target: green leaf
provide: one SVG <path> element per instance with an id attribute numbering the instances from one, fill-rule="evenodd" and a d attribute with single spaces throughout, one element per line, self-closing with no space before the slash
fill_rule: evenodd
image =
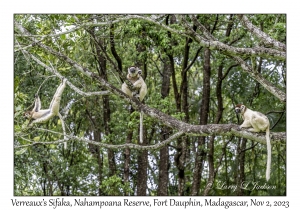
<path id="1" fill-rule="evenodd" d="M 66 38 L 66 34 L 62 34 L 61 36 L 60 34 L 60 38 L 63 40 L 67 39 Z"/>
<path id="2" fill-rule="evenodd" d="M 32 139 L 37 142 L 40 140 L 40 136 L 37 136 Z"/>
<path id="3" fill-rule="evenodd" d="M 23 148 L 15 152 L 16 155 L 20 155 L 26 152 L 27 151 L 27 147 Z"/>

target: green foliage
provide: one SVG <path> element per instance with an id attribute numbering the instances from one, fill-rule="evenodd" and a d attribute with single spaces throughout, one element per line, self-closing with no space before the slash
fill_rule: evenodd
<path id="1" fill-rule="evenodd" d="M 129 184 L 128 182 L 124 183 L 122 183 L 122 179 L 116 175 L 114 175 L 104 180 L 100 186 L 100 187 L 105 195 L 114 196 L 123 196 L 127 193 L 133 193 L 132 189 Z"/>
<path id="2" fill-rule="evenodd" d="M 14 81 L 14 143 L 16 147 L 14 153 L 14 194 L 20 196 L 30 196 L 45 195 L 53 196 L 66 195 L 78 196 L 89 195 L 136 195 L 139 182 L 140 167 L 147 167 L 147 194 L 158 195 L 161 156 L 160 151 L 147 150 L 147 163 L 141 164 L 141 151 L 130 149 L 128 167 L 125 163 L 127 150 L 123 149 L 112 150 L 86 143 L 84 140 L 89 140 L 114 145 L 129 143 L 138 144 L 139 130 L 139 110 L 131 110 L 130 105 L 117 94 L 111 93 L 107 96 L 82 96 L 68 86 L 62 95 L 60 111 L 64 116 L 66 107 L 73 101 L 65 120 L 67 134 L 82 138 L 82 141 L 71 139 L 68 143 L 68 148 L 64 149 L 63 144 L 55 142 L 63 139 L 62 122 L 57 116 L 44 124 L 37 125 L 33 128 L 26 130 L 28 122 L 23 116 L 24 111 L 31 110 L 35 93 L 40 95 L 43 109 L 48 107 L 59 82 L 57 77 L 22 52 L 21 47 L 53 69 L 82 91 L 91 92 L 106 90 L 99 82 L 81 72 L 61 58 L 34 44 L 30 37 L 21 35 L 15 28 Z M 128 19 L 124 21 L 116 21 L 113 25 L 113 34 L 110 24 L 100 24 L 96 26 L 88 26 L 94 23 L 110 23 L 128 15 L 56 14 L 16 14 L 15 19 L 38 40 L 45 45 L 63 54 L 96 75 L 106 79 L 113 86 L 121 88 L 122 81 L 119 74 L 114 48 L 122 62 L 122 68 L 124 75 L 128 66 L 137 65 L 142 69 L 148 91 L 144 101 L 147 105 L 179 120 L 195 125 L 199 124 L 201 107 L 203 103 L 204 47 L 190 34 L 191 40 L 182 35 L 168 31 L 159 25 L 166 25 L 182 34 L 188 30 L 179 18 L 171 15 L 154 16 L 156 23 L 139 19 Z M 238 65 L 231 54 L 211 48 L 210 65 L 210 88 L 208 122 L 215 123 L 219 110 L 221 96 L 223 105 L 220 124 L 242 123 L 233 110 L 234 104 L 242 103 L 267 115 L 273 128 L 272 132 L 286 132 L 286 104 L 281 102 Z M 206 137 L 204 145 L 200 146 L 198 136 L 185 136 L 170 142 L 168 146 L 169 161 L 167 165 L 168 179 L 168 195 L 178 195 L 179 165 L 180 161 L 184 162 L 184 174 L 185 180 L 184 195 L 191 195 L 198 148 L 203 148 L 203 166 L 199 193 L 203 192 L 208 183 L 209 173 L 208 160 L 210 149 L 207 143 L 211 137 Z M 214 136 L 213 158 L 216 174 L 213 187 L 208 195 L 238 195 L 237 191 L 219 189 L 217 183 L 236 185 L 239 177 L 241 139 L 230 136 Z M 242 26 L 238 16 L 206 14 L 197 16 L 198 21 L 206 27 L 217 40 L 233 48 L 250 48 L 264 45 L 262 41 Z M 240 58 L 253 67 L 255 72 L 282 91 L 286 90 L 286 63 L 271 57 L 255 57 L 240 53 Z M 264 182 L 265 162 L 266 151 L 265 146 L 248 140 L 246 144 L 244 161 L 245 181 L 253 181 Z M 275 190 L 260 190 L 244 191 L 244 195 L 284 195 L 286 190 L 285 145 L 273 146 L 272 155 L 273 160 L 271 184 L 279 187 Z M 246 15 L 252 23 L 274 39 L 285 44 L 286 30 L 286 16 L 281 14 Z M 161 142 L 177 131 L 166 127 L 162 121 L 149 116 L 144 116 L 144 131 L 145 137 L 150 145 Z M 187 74 L 187 112 L 183 108 L 184 94 L 182 86 L 184 84 L 183 71 L 191 64 Z M 163 96 L 162 90 L 169 80 L 168 94 Z M 125 167 L 129 168 L 129 181 L 123 179 L 125 172 Z M 196 29 L 196 34 L 207 39 L 202 30 Z M 182 146 L 186 146 L 187 154 L 180 157 Z M 222 82 L 220 97 L 217 92 L 219 82 Z M 194 26 L 190 18 L 184 15 L 190 26 Z M 225 35 L 231 22 L 230 34 Z M 76 30 L 66 33 L 62 33 L 76 28 Z M 170 68 L 172 59 L 174 69 Z"/>

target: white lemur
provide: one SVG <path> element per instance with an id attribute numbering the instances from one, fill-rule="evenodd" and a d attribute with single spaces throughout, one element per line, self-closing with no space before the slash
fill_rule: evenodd
<path id="1" fill-rule="evenodd" d="M 128 95 L 128 96 L 133 97 L 133 96 L 139 98 L 139 99 L 141 102 L 144 98 L 147 92 L 147 86 L 144 81 L 141 75 L 142 70 L 137 67 L 133 66 L 132 66 L 128 68 L 128 70 L 127 79 L 132 83 L 134 88 L 133 92 L 132 93 L 125 82 L 122 85 L 122 91 Z M 140 114 L 140 143 L 143 143 L 143 111 L 141 111 Z"/>
<path id="2" fill-rule="evenodd" d="M 56 91 L 56 93 L 55 93 L 48 109 L 41 110 L 41 102 L 39 97 L 36 93 L 35 98 L 35 103 L 34 108 L 30 111 L 25 112 L 24 116 L 31 120 L 34 120 L 30 123 L 32 124 L 37 123 L 41 123 L 46 122 L 51 118 L 54 116 L 58 115 L 59 111 L 61 96 L 65 87 L 66 87 L 66 83 L 67 79 L 64 78 L 59 86 Z"/>
<path id="3" fill-rule="evenodd" d="M 251 110 L 244 105 L 242 104 L 237 104 L 235 108 L 236 113 L 240 113 L 244 121 L 240 127 L 241 128 L 250 128 L 249 131 L 254 132 L 266 131 L 267 155 L 267 163 L 266 176 L 266 180 L 268 181 L 270 177 L 271 159 L 271 153 L 270 132 L 270 123 L 268 118 L 263 114 L 259 112 Z"/>
<path id="4" fill-rule="evenodd" d="M 53 117 L 57 115 L 60 116 L 61 120 L 62 120 L 61 116 L 59 112 L 60 102 L 62 93 L 66 86 L 66 82 L 67 80 L 68 79 L 64 78 L 55 93 L 48 109 L 41 110 L 41 102 L 39 97 L 36 93 L 35 98 L 35 103 L 34 108 L 30 111 L 25 112 L 24 114 L 29 120 L 29 124 L 27 125 L 32 125 L 35 123 L 42 123 L 46 122 Z M 67 146 L 67 144 L 65 141 L 64 143 L 64 147 L 66 150 Z M 62 122 L 63 128 L 64 130 L 64 122 Z"/>

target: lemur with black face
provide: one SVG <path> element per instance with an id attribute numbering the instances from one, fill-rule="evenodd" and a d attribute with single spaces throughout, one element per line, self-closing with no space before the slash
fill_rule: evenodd
<path id="1" fill-rule="evenodd" d="M 244 105 L 242 104 L 238 104 L 235 108 L 236 113 L 240 113 L 244 121 L 240 127 L 241 128 L 250 128 L 249 131 L 254 132 L 258 132 L 265 131 L 266 133 L 267 153 L 267 163 L 266 176 L 266 180 L 268 181 L 270 177 L 271 159 L 271 153 L 270 132 L 270 123 L 268 118 L 263 114 L 259 112 L 251 110 Z"/>
<path id="2" fill-rule="evenodd" d="M 142 101 L 147 93 L 147 86 L 144 81 L 141 75 L 142 71 L 142 70 L 137 67 L 133 66 L 131 67 L 129 67 L 128 70 L 127 79 L 132 83 L 134 88 L 134 92 L 132 93 L 125 82 L 122 85 L 122 91 L 131 97 L 135 96 L 135 97 L 139 98 L 140 101 Z M 136 91 L 138 92 L 135 92 Z"/>
<path id="3" fill-rule="evenodd" d="M 142 70 L 137 67 L 133 66 L 132 66 L 128 68 L 128 70 L 127 79 L 131 82 L 134 88 L 133 92 L 130 90 L 125 82 L 122 85 L 122 91 L 132 98 L 133 97 L 135 97 L 139 98 L 140 101 L 142 101 L 147 93 L 147 86 L 144 81 L 141 75 L 142 71 Z M 143 141 L 143 113 L 141 110 L 140 115 L 140 142 L 142 145 Z"/>

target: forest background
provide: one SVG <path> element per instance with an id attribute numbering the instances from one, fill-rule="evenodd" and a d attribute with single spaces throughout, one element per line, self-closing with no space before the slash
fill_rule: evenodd
<path id="1" fill-rule="evenodd" d="M 225 15 L 218 14 L 184 15 L 61 15 L 29 15 L 23 14 L 14 16 L 14 195 L 201 195 L 286 195 L 286 187 L 286 18 L 285 14 Z M 243 103 L 250 108 L 266 114 L 271 122 L 272 157 L 271 178 L 269 182 L 265 182 L 266 147 L 264 133 L 257 134 L 237 129 L 243 120 L 233 112 L 236 103 Z M 32 104 L 35 93 L 39 92 L 44 108 L 48 106 L 62 76 L 68 78 L 68 86 L 62 95 L 61 110 L 64 121 L 56 117 L 48 122 L 28 130 L 24 129 L 28 121 L 24 121 L 23 114 Z M 131 100 L 118 90 L 125 79 L 127 68 L 132 65 L 138 65 L 143 71 L 143 77 L 148 87 L 148 92 L 143 105 L 135 100 Z M 139 110 L 145 112 L 144 127 L 144 144 L 138 145 Z M 240 183 L 256 183 L 269 189 L 243 189 Z M 239 186 L 236 190 L 222 188 L 221 186 Z M 67 149 L 62 148 L 65 140 L 68 145 Z M 63 131 L 63 123 L 67 129 Z"/>

